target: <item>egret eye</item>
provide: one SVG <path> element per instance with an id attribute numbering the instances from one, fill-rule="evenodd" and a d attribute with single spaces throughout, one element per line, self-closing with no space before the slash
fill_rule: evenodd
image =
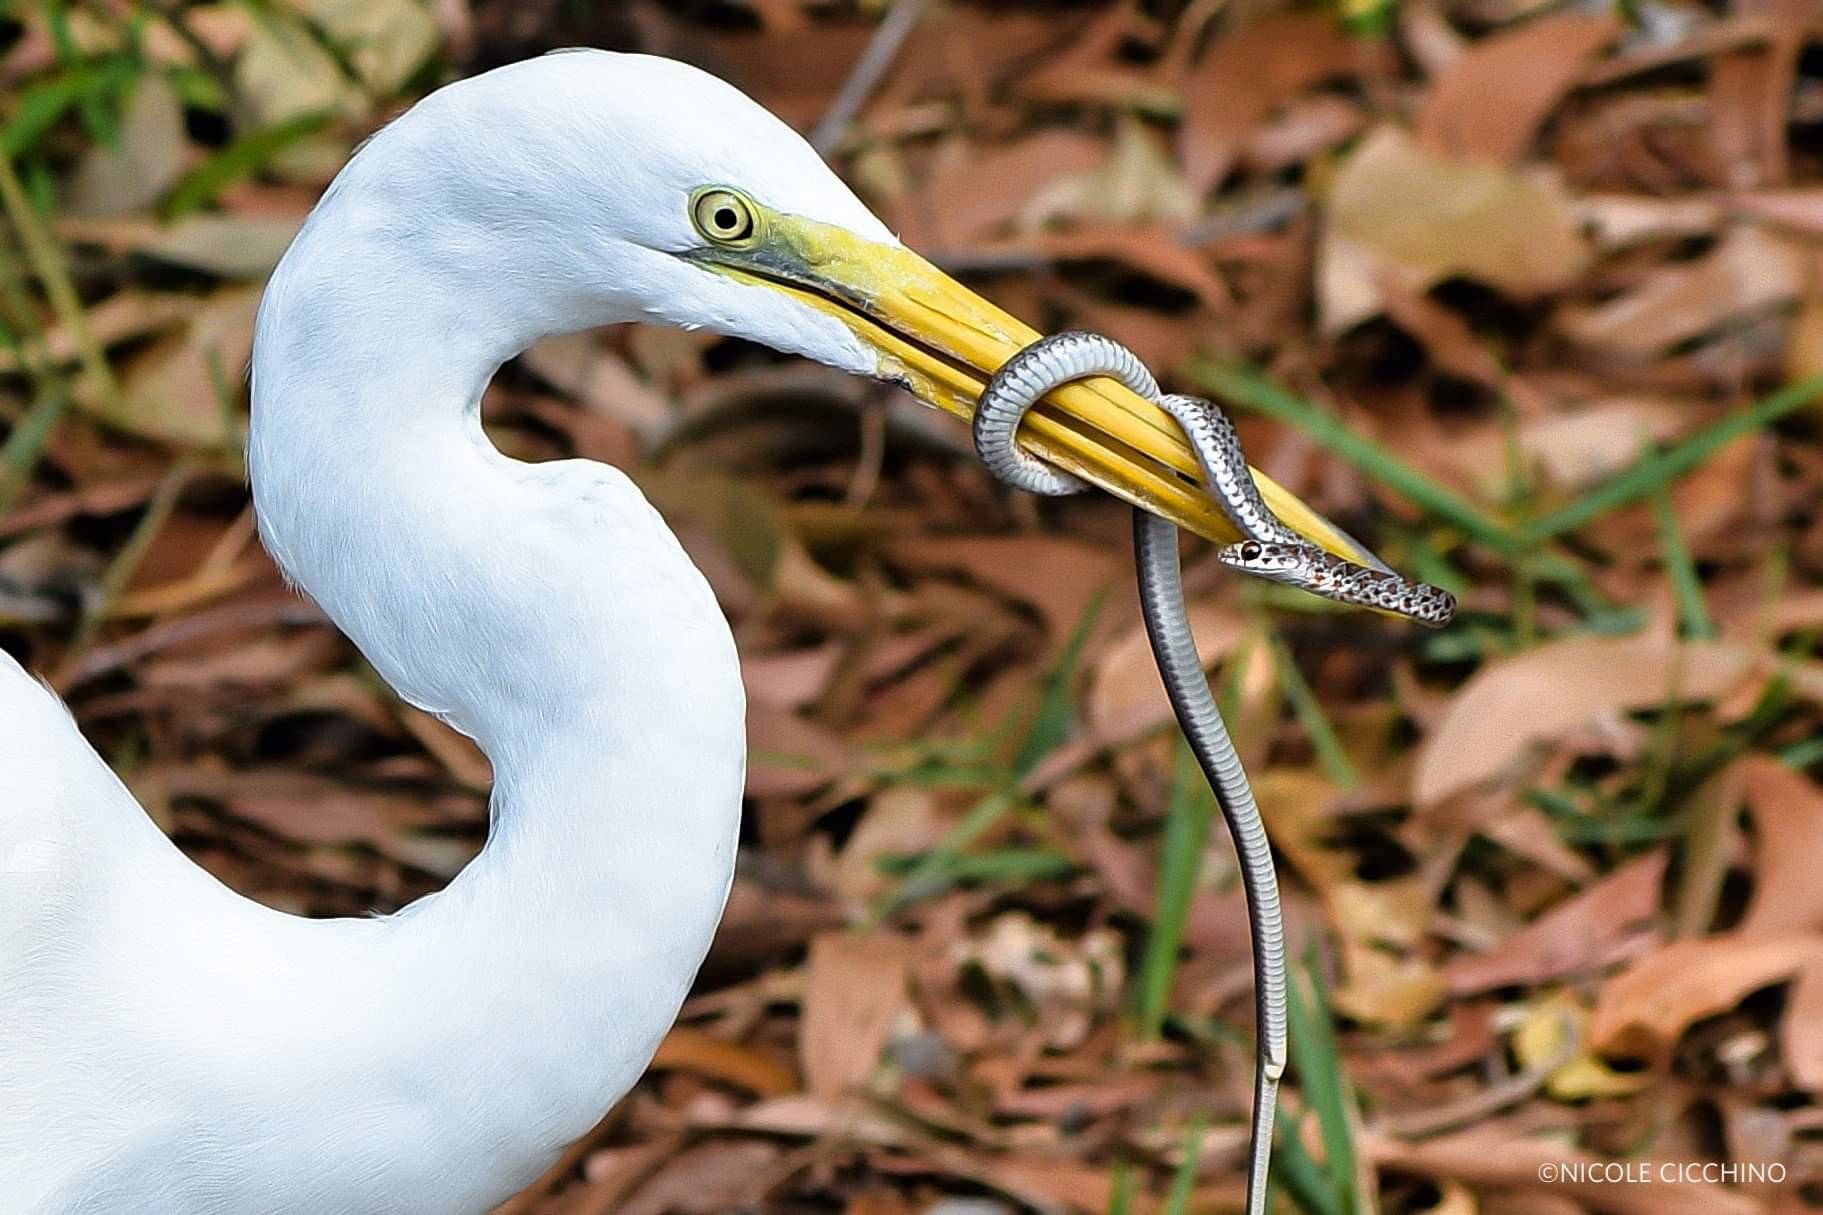
<path id="1" fill-rule="evenodd" d="M 751 238 L 756 228 L 754 212 L 749 201 L 733 191 L 716 188 L 699 192 L 692 203 L 692 220 L 699 233 L 709 240 L 721 244 L 737 244 Z"/>
<path id="2" fill-rule="evenodd" d="M 1240 547 L 1240 554 L 1243 560 L 1251 562 L 1256 561 L 1262 556 L 1263 549 L 1259 543 L 1254 541 L 1247 541 Z"/>

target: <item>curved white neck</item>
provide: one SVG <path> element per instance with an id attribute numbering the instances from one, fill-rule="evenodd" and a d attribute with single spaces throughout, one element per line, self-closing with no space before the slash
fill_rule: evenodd
<path id="1" fill-rule="evenodd" d="M 715 931 L 731 879 L 744 769 L 743 701 L 732 635 L 706 583 L 636 489 L 618 471 L 579 460 L 530 465 L 504 458 L 481 433 L 477 400 L 499 363 L 549 327 L 540 301 L 480 300 L 444 266 L 402 262 L 397 241 L 367 238 L 343 208 L 325 202 L 274 276 L 262 311 L 254 359 L 250 470 L 263 539 L 279 561 L 406 698 L 445 717 L 479 742 L 496 768 L 490 841 L 451 886 L 387 920 L 386 982 L 440 993 L 423 1015 L 426 1053 L 467 1052 L 490 1081 L 474 1089 L 507 1104 L 496 1131 L 527 1136 L 529 1168 L 589 1127 L 636 1079 L 673 1018 Z"/>

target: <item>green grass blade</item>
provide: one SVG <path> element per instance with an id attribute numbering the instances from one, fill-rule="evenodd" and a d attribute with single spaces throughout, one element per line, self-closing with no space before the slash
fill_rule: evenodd
<path id="1" fill-rule="evenodd" d="M 1359 788 L 1360 778 L 1315 691 L 1308 682 L 1277 633 L 1268 636 L 1268 643 L 1282 687 L 1326 774 L 1333 783 L 1345 790 Z"/>
<path id="2" fill-rule="evenodd" d="M 125 416 L 118 383 L 88 320 L 62 250 L 34 208 L 24 182 L 19 177 L 10 158 L 0 157 L 0 204 L 20 241 L 29 263 L 61 324 L 74 336 L 83 370 L 92 378 L 105 403 L 114 416 Z"/>
<path id="3" fill-rule="evenodd" d="M 1187 1215 L 1194 1190 L 1196 1176 L 1200 1163 L 1207 1120 L 1200 1114 L 1193 1118 L 1186 1132 L 1184 1155 L 1175 1174 L 1164 1210 L 1166 1215 Z"/>
<path id="4" fill-rule="evenodd" d="M 1718 634 L 1706 603 L 1700 578 L 1694 560 L 1675 513 L 1668 488 L 1663 481 L 1650 490 L 1650 501 L 1659 531 L 1663 563 L 1674 594 L 1683 635 L 1691 639 L 1714 639 Z"/>
<path id="5" fill-rule="evenodd" d="M 1071 724 L 1075 717 L 1074 685 L 1082 655 L 1105 596 L 1099 592 L 1092 599 L 1068 641 L 1058 663 L 1045 677 L 1040 706 L 1024 739 L 1012 762 L 1012 777 L 1014 781 L 1024 777 L 1048 755 L 1067 740 Z"/>
<path id="6" fill-rule="evenodd" d="M 1175 752 L 1173 779 L 1167 806 L 1155 915 L 1138 978 L 1136 1015 L 1140 1037 L 1147 1040 L 1157 1039 L 1163 1030 L 1186 923 L 1195 892 L 1214 812 L 1213 798 L 1187 745 L 1180 740 Z"/>
<path id="7" fill-rule="evenodd" d="M 59 391 L 41 396 L 13 428 L 0 452 L 0 518 L 10 511 L 18 495 L 30 478 L 45 444 L 65 410 L 69 399 L 67 393 Z"/>
<path id="8" fill-rule="evenodd" d="M 876 925 L 894 910 L 942 891 L 953 882 L 952 872 L 962 851 L 996 825 L 1017 804 L 1013 792 L 1002 790 L 990 794 L 978 801 L 935 847 L 918 857 L 896 889 L 883 895 L 867 919 L 868 926 Z"/>
<path id="9" fill-rule="evenodd" d="M 1059 878 L 1075 871 L 1078 862 L 1063 854 L 1039 848 L 1005 848 L 970 854 L 950 854 L 943 875 L 946 883 L 1011 881 L 1028 882 Z M 880 858 L 875 869 L 887 875 L 911 873 L 929 854 L 901 854 Z"/>
<path id="10" fill-rule="evenodd" d="M 1583 526 L 1611 510 L 1642 499 L 1660 487 L 1694 469 L 1729 442 L 1767 426 L 1823 397 L 1823 376 L 1813 376 L 1778 391 L 1757 404 L 1730 415 L 1661 452 L 1646 452 L 1635 464 L 1574 501 L 1532 520 L 1524 529 L 1523 539 L 1532 545 Z"/>
<path id="11" fill-rule="evenodd" d="M 1273 1177 L 1281 1191 L 1287 1193 L 1310 1215 L 1348 1215 L 1345 1197 L 1334 1192 L 1328 1176 L 1303 1145 L 1301 1134 L 1304 1119 L 1301 1115 L 1293 1119 L 1283 1120 L 1277 1137 L 1273 1169 Z"/>
<path id="12" fill-rule="evenodd" d="M 1351 430 L 1341 419 L 1253 372 L 1196 359 L 1184 373 L 1208 392 L 1297 428 L 1328 449 L 1430 513 L 1457 526 L 1470 537 L 1504 554 L 1516 553 L 1522 546 L 1520 539 L 1480 507 L 1407 464 L 1382 445 Z"/>
<path id="13" fill-rule="evenodd" d="M 1131 1215 L 1135 1184 L 1135 1172 L 1128 1160 L 1122 1159 L 1116 1163 L 1113 1174 L 1113 1184 L 1108 1211 L 1108 1215 Z"/>
<path id="14" fill-rule="evenodd" d="M 1291 1054 L 1303 1099 L 1317 1117 L 1325 1149 L 1325 1165 L 1330 1190 L 1337 1196 L 1345 1213 L 1352 1212 L 1357 1162 L 1352 1128 L 1351 1103 L 1326 991 L 1312 950 L 1301 965 L 1293 970 L 1288 987 Z"/>
<path id="15" fill-rule="evenodd" d="M 76 65 L 22 90 L 11 119 L 0 134 L 0 149 L 9 159 L 18 157 L 30 150 L 64 115 L 88 101 L 122 94 L 141 71 L 141 65 L 132 59 L 121 57 Z"/>
<path id="16" fill-rule="evenodd" d="M 186 174 L 173 185 L 160 209 L 167 222 L 205 206 L 230 184 L 259 170 L 276 154 L 327 128 L 332 115 L 319 111 L 304 114 L 252 132 L 232 142 Z"/>

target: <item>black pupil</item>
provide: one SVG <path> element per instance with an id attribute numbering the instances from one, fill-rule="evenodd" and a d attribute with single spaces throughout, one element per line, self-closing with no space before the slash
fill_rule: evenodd
<path id="1" fill-rule="evenodd" d="M 1261 554 L 1261 547 L 1256 543 L 1250 542 L 1242 546 L 1242 553 L 1243 559 L 1254 560 L 1259 558 Z"/>
<path id="2" fill-rule="evenodd" d="M 737 226 L 738 216 L 733 208 L 725 206 L 718 209 L 715 213 L 715 221 L 718 227 L 723 230 L 732 230 Z"/>

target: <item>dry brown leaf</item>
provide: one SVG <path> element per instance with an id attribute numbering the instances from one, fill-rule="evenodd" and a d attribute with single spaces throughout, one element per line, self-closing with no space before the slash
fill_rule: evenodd
<path id="1" fill-rule="evenodd" d="M 1096 737 L 1109 745 L 1125 742 L 1146 733 L 1170 718 L 1171 707 L 1151 654 L 1150 644 L 1142 625 L 1136 625 L 1107 646 L 1092 664 L 1093 675 L 1086 702 L 1086 717 Z M 1187 606 L 1197 651 L 1206 667 L 1219 662 L 1246 637 L 1249 627 L 1245 619 L 1221 604 L 1198 599 Z"/>
<path id="2" fill-rule="evenodd" d="M 1784 1010 L 1780 1034 L 1781 1054 L 1787 1072 L 1795 1086 L 1813 1093 L 1823 1092 L 1823 958 L 1814 958 L 1803 963 L 1793 984 Z"/>
<path id="3" fill-rule="evenodd" d="M 1757 654 L 1749 647 L 1721 642 L 1677 643 L 1650 633 L 1626 637 L 1571 637 L 1483 667 L 1452 699 L 1442 719 L 1420 749 L 1415 769 L 1414 801 L 1424 808 L 1500 776 L 1535 743 L 1555 738 L 1605 714 L 1648 708 L 1678 700 L 1697 701 L 1718 698 L 1734 688 L 1753 671 Z"/>
<path id="4" fill-rule="evenodd" d="M 1742 936 L 1781 935 L 1802 931 L 1823 931 L 1823 883 L 1817 879 L 1823 872 L 1823 790 L 1801 773 L 1764 756 L 1744 759 L 1745 791 L 1755 830 L 1753 896 L 1738 930 Z"/>
<path id="5" fill-rule="evenodd" d="M 56 231 L 68 240 L 101 245 L 120 255 L 132 254 L 230 279 L 262 279 L 275 265 L 300 228 L 305 212 L 268 214 L 221 212 L 192 214 L 167 225 L 145 216 L 125 216 L 107 219 L 61 219 Z M 118 294 L 90 313 L 111 306 Z"/>
<path id="6" fill-rule="evenodd" d="M 766 654 L 741 654 L 742 681 L 750 697 L 788 711 L 803 709 L 818 701 L 825 691 L 842 657 L 842 648 L 833 641 L 816 647 Z"/>
<path id="7" fill-rule="evenodd" d="M 1623 26 L 1614 14 L 1568 12 L 1545 16 L 1481 41 L 1458 57 L 1434 84 L 1417 118 L 1417 136 L 1424 149 L 1439 155 L 1506 164 L 1517 162 L 1529 151 L 1547 117 L 1576 82 L 1587 60 L 1611 41 Z"/>
<path id="8" fill-rule="evenodd" d="M 830 869 L 829 884 L 834 891 L 859 906 L 889 890 L 897 880 L 880 870 L 878 861 L 889 856 L 914 854 L 937 845 L 949 823 L 939 810 L 936 796 L 929 790 L 907 785 L 892 785 L 877 793 Z"/>
<path id="9" fill-rule="evenodd" d="M 1598 194 L 1579 197 L 1574 204 L 1577 215 L 1587 233 L 1604 253 L 1651 241 L 1688 238 L 1712 235 L 1720 225 L 1724 212 L 1722 205 L 1715 199 L 1703 197 L 1662 198 L 1631 195 Z"/>
<path id="10" fill-rule="evenodd" d="M 812 942 L 799 1046 L 807 1093 L 830 1106 L 862 1089 L 875 1068 L 894 1025 L 906 1005 L 906 979 L 909 962 L 908 946 L 899 938 L 880 932 L 863 935 L 844 931 L 822 934 Z"/>
<path id="11" fill-rule="evenodd" d="M 1009 537 L 990 536 L 923 538 L 892 542 L 885 551 L 895 560 L 920 569 L 965 571 L 974 582 L 1034 607 L 1043 617 L 1049 639 L 1059 645 L 1084 623 L 1090 606 L 1101 597 L 1120 572 L 1120 556 L 1074 539 L 1029 534 Z"/>
<path id="12" fill-rule="evenodd" d="M 1430 1215 L 1484 1215 L 1481 1205 L 1474 1194 L 1466 1187 L 1456 1182 L 1446 1180 L 1440 1187 L 1437 1202 L 1424 1210 Z"/>
<path id="13" fill-rule="evenodd" d="M 1823 236 L 1823 188 L 1809 187 L 1736 193 L 1729 196 L 1729 205 L 1736 212 L 1804 236 Z"/>
<path id="14" fill-rule="evenodd" d="M 1765 0 L 1752 6 L 1767 23 L 1769 36 L 1764 44 L 1731 49 L 1714 57 L 1709 66 L 1708 88 L 1711 116 L 1707 132 L 1713 159 L 1713 177 L 1720 184 L 1736 188 L 1784 184 L 1788 174 L 1787 125 L 1796 68 L 1815 16 L 1815 0 Z"/>
<path id="15" fill-rule="evenodd" d="M 1159 140 L 1138 120 L 1127 120 L 1118 127 L 1112 153 L 1094 169 L 1053 180 L 1047 187 L 1034 193 L 1021 213 L 1021 226 L 1032 229 L 1059 220 L 1081 220 L 1123 224 L 1182 225 L 1197 214 L 1197 199 Z"/>
<path id="16" fill-rule="evenodd" d="M 279 686 L 305 681 L 311 673 L 325 667 L 342 652 L 342 642 L 325 632 L 313 632 L 298 636 L 270 636 L 239 640 L 233 645 L 208 654 L 192 653 L 148 660 L 137 667 L 137 676 L 146 686 L 182 690 L 195 695 L 205 695 L 229 687 Z"/>
<path id="17" fill-rule="evenodd" d="M 1113 1190 L 1113 1178 L 1108 1169 L 1078 1162 L 1055 1160 L 1024 1160 L 1013 1158 L 988 1161 L 984 1177 L 987 1183 L 1016 1196 L 1025 1202 L 1036 1202 L 1042 1209 L 1060 1204 L 1077 1211 L 1095 1213 L 1108 1210 Z"/>
<path id="18" fill-rule="evenodd" d="M 1558 326 L 1573 341 L 1636 358 L 1648 357 L 1673 344 L 1699 336 L 1731 320 L 1790 302 L 1803 290 L 1804 264 L 1798 247 L 1758 227 L 1744 226 L 1733 229 L 1714 249 L 1694 262 L 1672 264 L 1653 271 L 1636 287 L 1612 300 L 1590 306 L 1571 306 L 1559 311 Z"/>
<path id="19" fill-rule="evenodd" d="M 1573 992 L 1559 991 L 1533 1003 L 1511 1038 L 1512 1051 L 1520 1067 L 1527 1072 L 1547 1070 L 1546 1091 L 1555 1098 L 1566 1101 L 1629 1095 L 1650 1084 L 1651 1076 L 1641 1072 L 1619 1073 L 1588 1051 L 1586 1044 L 1589 1009 Z"/>
<path id="20" fill-rule="evenodd" d="M 760 1196 L 756 1187 L 785 1150 L 776 1144 L 751 1139 L 710 1141 L 685 1150 L 664 1164 L 654 1176 L 613 1208 L 617 1215 L 718 1215 L 743 1208 Z"/>
<path id="21" fill-rule="evenodd" d="M 1694 1021 L 1727 1011 L 1755 990 L 1790 979 L 1801 968 L 1823 963 L 1823 936 L 1806 933 L 1767 938 L 1743 938 L 1739 934 L 1673 942 L 1639 960 L 1601 987 L 1590 1025 L 1590 1044 L 1601 1053 L 1644 1059 L 1654 1067 L 1664 1066 L 1677 1040 Z"/>
<path id="22" fill-rule="evenodd" d="M 1437 1008 L 1447 994 L 1445 985 L 1434 966 L 1425 957 L 1414 955 L 1399 956 L 1364 944 L 1346 941 L 1343 950 L 1343 979 L 1333 992 L 1333 1003 L 1338 1010 L 1368 1025 L 1405 1028 L 1419 1024 Z"/>
<path id="23" fill-rule="evenodd" d="M 1336 174 L 1328 195 L 1328 221 L 1319 255 L 1319 299 L 1325 332 L 1335 333 L 1375 314 L 1381 305 L 1376 282 L 1381 274 L 1391 275 L 1408 290 L 1420 291 L 1447 277 L 1460 275 L 1524 297 L 1566 286 L 1582 268 L 1588 257 L 1568 195 L 1555 175 L 1544 170 L 1522 173 L 1497 166 L 1456 162 L 1424 151 L 1405 131 L 1387 124 L 1368 136 Z"/>
<path id="24" fill-rule="evenodd" d="M 1592 886 L 1560 904 L 1483 955 L 1461 958 L 1446 969 L 1444 976 L 1450 992 L 1460 996 L 1510 985 L 1529 984 L 1579 973 L 1608 961 L 1616 944 L 1630 938 L 1657 915 L 1667 856 L 1660 850 L 1626 864 Z"/>
<path id="25" fill-rule="evenodd" d="M 265 122 L 272 123 L 314 111 L 361 113 L 370 106 L 371 98 L 391 96 L 436 49 L 440 33 L 430 12 L 410 0 L 293 0 L 292 4 L 254 23 L 236 67 L 236 80 L 244 96 Z M 356 78 L 351 80 L 320 40 L 325 36 L 344 52 Z"/>
<path id="26" fill-rule="evenodd" d="M 899 1147 L 906 1146 L 909 1136 L 896 1120 L 850 1104 L 834 1108 L 807 1093 L 766 1099 L 742 1108 L 730 1116 L 719 1119 L 711 1116 L 692 1117 L 692 1124 L 704 1128 L 726 1127 L 763 1133 L 818 1138 L 838 1135 L 845 1139 L 870 1145 Z"/>
<path id="27" fill-rule="evenodd" d="M 196 300 L 185 296 L 126 288 L 86 311 L 87 328 L 99 345 L 106 347 L 134 338 L 141 338 L 175 328 L 188 318 L 196 305 Z M 44 334 L 45 353 L 55 362 L 74 361 L 81 348 L 81 337 L 68 326 L 58 325 Z"/>
<path id="28" fill-rule="evenodd" d="M 419 793 L 376 791 L 290 769 L 265 769 L 226 773 L 190 766 L 156 766 L 137 775 L 135 780 L 157 786 L 162 796 L 196 798 L 222 804 L 231 814 L 280 836 L 307 844 L 367 844 L 384 852 L 405 845 L 399 836 L 414 829 L 460 822 L 475 824 L 485 820 L 479 798 L 445 796 L 431 799 Z"/>
<path id="29" fill-rule="evenodd" d="M 902 239 L 915 246 L 952 253 L 970 247 L 1027 213 L 1032 199 L 1059 180 L 1087 174 L 1107 160 L 1111 148 L 1106 140 L 1072 130 L 1046 129 L 1006 146 L 983 150 L 967 149 L 933 174 L 918 194 L 900 201 L 895 210 Z"/>
<path id="30" fill-rule="evenodd" d="M 984 931 L 955 943 L 951 955 L 958 966 L 973 965 L 994 980 L 1011 984 L 1038 1013 L 1041 1033 L 1047 1045 L 1064 1050 L 1081 1044 L 1097 1015 L 1117 1003 L 1124 978 L 1124 966 L 1118 937 L 1108 929 L 1096 929 L 1072 941 L 1023 912 L 1010 912 L 996 917 Z"/>
<path id="31" fill-rule="evenodd" d="M 450 773 L 451 777 L 469 789 L 485 792 L 491 788 L 493 775 L 491 764 L 473 740 L 459 732 L 439 718 L 408 705 L 399 704 L 398 717 L 405 729 Z"/>
<path id="32" fill-rule="evenodd" d="M 1098 223 L 1067 230 L 1041 232 L 993 249 L 1030 249 L 1045 257 L 1061 261 L 1103 259 L 1118 262 L 1196 294 L 1207 306 L 1216 307 L 1232 304 L 1232 294 L 1226 282 L 1214 271 L 1203 253 L 1181 243 L 1172 228 L 1131 224 L 1116 226 Z"/>
<path id="33" fill-rule="evenodd" d="M 791 1070 L 756 1050 L 689 1026 L 677 1025 L 672 1028 L 661 1043 L 650 1066 L 655 1069 L 673 1069 L 707 1077 L 747 1089 L 762 1097 L 773 1097 L 796 1091 L 798 1081 Z"/>
<path id="34" fill-rule="evenodd" d="M 151 205 L 179 178 L 189 155 L 181 103 L 167 77 L 158 71 L 143 74 L 120 120 L 117 146 L 94 144 L 79 163 L 71 181 L 66 204 L 72 215 L 95 217 L 117 215 Z"/>
<path id="35" fill-rule="evenodd" d="M 699 39 L 709 45 L 714 69 L 754 96 L 764 98 L 769 109 L 794 126 L 808 130 L 826 113 L 832 98 L 865 50 L 871 29 L 855 22 L 814 23 L 804 28 L 723 34 L 717 29 L 712 37 Z M 916 36 L 900 55 L 903 61 L 916 52 Z M 688 34 L 695 42 L 705 31 L 698 29 Z"/>
<path id="36" fill-rule="evenodd" d="M 590 410 L 619 421 L 650 442 L 676 422 L 676 409 L 663 394 L 638 377 L 620 354 L 602 345 L 595 333 L 586 332 L 542 339 L 520 355 L 519 360 L 548 384 L 574 398 Z"/>
<path id="37" fill-rule="evenodd" d="M 864 1189 L 850 1198 L 842 1215 L 942 1215 L 934 1208 L 914 1209 L 909 1200 L 900 1196 L 896 1191 L 882 1187 Z"/>
<path id="38" fill-rule="evenodd" d="M 820 789 L 851 769 L 853 761 L 848 747 L 839 737 L 803 718 L 761 702 L 749 704 L 747 714 L 749 756 L 747 774 L 747 790 L 750 796 L 790 796 Z"/>
<path id="39" fill-rule="evenodd" d="M 131 358 L 117 373 L 122 397 L 116 410 L 94 382 L 85 377 L 79 384 L 76 400 L 91 412 L 114 425 L 138 435 L 194 447 L 219 447 L 238 440 L 240 400 L 245 384 L 243 372 L 251 351 L 254 320 L 260 292 L 254 287 L 225 287 L 189 311 L 184 331 L 167 336 Z"/>
<path id="40" fill-rule="evenodd" d="M 1797 317 L 1793 322 L 1783 361 L 1783 369 L 1788 379 L 1798 381 L 1823 374 L 1823 259 L 1813 259 L 1807 273 L 1807 288 Z"/>
<path id="41" fill-rule="evenodd" d="M 1408 290 L 1393 276 L 1386 276 L 1377 285 L 1381 303 L 1391 320 L 1421 343 L 1430 359 L 1441 370 L 1457 377 L 1499 390 L 1507 379 L 1505 370 L 1485 339 L 1476 333 L 1466 318 L 1436 302 L 1428 295 Z"/>
<path id="42" fill-rule="evenodd" d="M 1246 143 L 1241 168 L 1251 174 L 1275 175 L 1331 153 L 1358 136 L 1372 121 L 1370 114 L 1354 100 L 1331 94 L 1318 94 L 1290 103 L 1275 117 L 1256 127 Z"/>
<path id="43" fill-rule="evenodd" d="M 1591 403 L 1587 408 L 1551 414 L 1522 422 L 1517 438 L 1522 452 L 1543 475 L 1547 485 L 1560 491 L 1572 491 L 1590 486 L 1637 461 L 1645 444 L 1669 441 L 1692 423 L 1690 403 L 1648 397 L 1619 397 Z"/>
<path id="44" fill-rule="evenodd" d="M 1559 875 L 1579 885 L 1594 880 L 1594 870 L 1585 858 L 1564 840 L 1555 823 L 1539 807 L 1513 804 L 1517 799 L 1503 792 L 1494 794 L 1492 800 L 1501 807 L 1497 813 L 1479 821 L 1475 830 L 1518 856 L 1524 857 L 1545 871 Z"/>
<path id="45" fill-rule="evenodd" d="M 1180 146 L 1188 182 L 1197 196 L 1207 192 L 1232 170 L 1254 130 L 1281 104 L 1324 79 L 1350 72 L 1357 62 L 1357 47 L 1340 24 L 1326 13 L 1276 14 L 1214 40 L 1186 82 Z"/>

